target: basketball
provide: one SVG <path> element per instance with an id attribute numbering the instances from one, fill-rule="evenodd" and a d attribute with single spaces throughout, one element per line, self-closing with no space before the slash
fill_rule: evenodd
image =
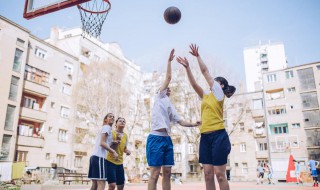
<path id="1" fill-rule="evenodd" d="M 164 18 L 167 23 L 171 24 L 175 24 L 179 22 L 181 18 L 181 14 L 180 10 L 176 7 L 172 6 L 173 7 L 169 7 L 165 10 L 164 14 Z"/>

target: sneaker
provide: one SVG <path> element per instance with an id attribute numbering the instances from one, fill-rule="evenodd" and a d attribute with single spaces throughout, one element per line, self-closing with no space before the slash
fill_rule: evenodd
<path id="1" fill-rule="evenodd" d="M 316 187 L 319 187 L 319 184 L 317 182 Z"/>
<path id="2" fill-rule="evenodd" d="M 315 185 L 314 183 L 312 187 L 316 187 L 316 183 Z"/>

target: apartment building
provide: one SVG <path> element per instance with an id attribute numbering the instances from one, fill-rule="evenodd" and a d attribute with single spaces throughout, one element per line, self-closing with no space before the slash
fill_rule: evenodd
<path id="1" fill-rule="evenodd" d="M 256 174 L 257 164 L 269 163 L 268 141 L 267 132 L 265 125 L 263 95 L 262 91 L 258 92 L 251 92 L 235 94 L 226 105 L 225 110 L 225 121 L 230 140 L 232 147 L 229 157 L 230 163 L 229 167 L 230 173 L 230 179 L 233 181 L 252 181 L 256 179 Z"/>
<path id="2" fill-rule="evenodd" d="M 1 160 L 13 162 L 13 161 L 26 162 L 26 166 L 30 168 L 42 168 L 48 171 L 52 163 L 57 163 L 59 167 L 63 168 L 74 169 L 77 161 L 77 156 L 74 151 L 68 135 L 72 133 L 74 128 L 71 121 L 71 113 L 73 112 L 71 95 L 73 87 L 77 80 L 79 64 L 78 59 L 62 50 L 55 47 L 31 34 L 30 32 L 13 22 L 3 17 L 0 17 L 1 27 L 0 36 L 1 34 L 1 76 L 5 88 L 1 88 L 1 106 L 2 115 L 5 116 L 0 120 L 3 124 L 1 132 L 2 147 Z M 11 170 L 11 167 L 7 167 L 6 171 Z"/>
<path id="3" fill-rule="evenodd" d="M 19 117 L 20 106 L 20 102 L 23 91 L 24 74 L 25 66 L 28 50 L 29 31 L 22 27 L 1 16 L 0 17 L 0 39 L 1 43 L 0 48 L 0 78 L 1 82 L 0 95 L 0 143 L 1 148 L 0 157 L 0 168 L 10 168 L 12 163 L 14 160 L 17 136 L 17 129 Z M 11 179 L 11 172 L 6 175 L 2 173 L 1 180 Z"/>
<path id="4" fill-rule="evenodd" d="M 267 116 L 271 156 L 271 162 L 273 165 L 276 178 L 284 179 L 287 171 L 288 161 L 289 155 L 292 154 L 295 160 L 299 160 L 304 170 L 306 170 L 307 161 L 311 158 L 317 160 L 320 158 L 319 130 L 320 124 L 319 102 L 320 98 L 319 92 L 320 88 L 320 62 L 306 64 L 266 73 L 263 78 L 264 80 L 264 88 Z"/>
<path id="5" fill-rule="evenodd" d="M 244 48 L 243 52 L 244 56 L 244 61 L 246 80 L 246 86 L 248 92 L 261 91 L 262 89 L 262 72 L 278 70 L 283 69 L 287 67 L 287 62 L 283 43 L 269 43 L 267 44 L 260 44 L 256 46 Z"/>
<path id="6" fill-rule="evenodd" d="M 120 116 L 125 117 L 127 122 L 126 131 L 129 136 L 129 141 L 128 148 L 132 150 L 137 150 L 139 145 L 143 139 L 143 119 L 145 111 L 142 95 L 142 73 L 139 66 L 129 60 L 124 56 L 120 46 L 116 43 L 104 43 L 95 38 L 81 36 L 83 31 L 79 28 L 64 30 L 55 27 L 52 28 L 50 38 L 45 41 L 53 45 L 66 51 L 79 58 L 80 67 L 78 79 L 80 82 L 90 65 L 97 64 L 105 71 L 100 77 L 105 79 L 105 86 L 110 90 L 103 94 L 109 94 L 104 98 L 108 99 L 108 104 L 106 112 L 110 112 L 114 113 L 116 117 Z M 87 151 L 89 155 L 85 156 L 82 162 L 82 171 L 86 172 L 88 168 L 89 158 L 91 153 L 90 148 L 96 135 L 96 131 L 91 131 L 88 126 L 88 119 L 79 107 L 86 107 L 80 101 L 73 106 L 77 107 L 75 117 L 81 122 L 75 123 L 76 127 L 75 136 L 81 137 L 74 145 L 77 152 L 83 152 Z M 125 157 L 124 164 L 128 172 L 129 179 L 142 175 L 142 172 L 135 156 L 141 155 L 139 151 L 131 151 L 134 153 L 129 157 Z M 81 138 L 89 138 L 90 143 L 81 142 Z"/>

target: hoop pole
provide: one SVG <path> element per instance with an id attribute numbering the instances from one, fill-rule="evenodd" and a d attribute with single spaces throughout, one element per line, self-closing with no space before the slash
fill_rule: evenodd
<path id="1" fill-rule="evenodd" d="M 111 8 L 111 2 L 110 4 L 109 0 L 102 0 L 105 2 L 109 4 L 109 8 L 107 10 L 101 11 L 91 11 L 82 7 L 79 3 L 77 6 L 78 8 L 86 12 L 88 12 L 94 14 L 102 14 L 108 12 Z"/>
<path id="2" fill-rule="evenodd" d="M 30 19 L 47 14 L 63 9 L 67 8 L 83 3 L 90 1 L 91 0 L 72 0 L 66 1 L 52 5 L 46 7 L 33 11 L 28 12 L 27 9 L 28 11 L 29 4 L 28 6 L 30 0 L 26 0 L 23 17 L 29 20 Z"/>

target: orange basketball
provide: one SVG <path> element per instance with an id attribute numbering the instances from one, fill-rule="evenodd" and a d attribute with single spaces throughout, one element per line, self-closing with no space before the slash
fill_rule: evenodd
<path id="1" fill-rule="evenodd" d="M 171 6 L 172 7 L 168 7 L 165 11 L 164 14 L 164 18 L 167 23 L 171 24 L 175 24 L 179 22 L 181 18 L 181 13 L 179 9 L 177 7 Z"/>

